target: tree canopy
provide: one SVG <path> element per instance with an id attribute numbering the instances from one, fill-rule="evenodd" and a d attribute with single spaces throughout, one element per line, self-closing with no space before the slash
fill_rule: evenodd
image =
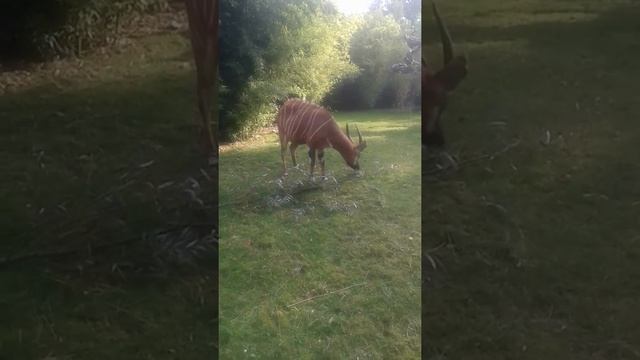
<path id="1" fill-rule="evenodd" d="M 294 95 L 318 102 L 343 78 L 358 69 L 349 61 L 348 49 L 350 34 L 354 29 L 354 24 L 339 14 L 330 2 L 311 0 L 294 1 L 276 0 L 232 0 L 221 3 L 220 40 L 221 115 L 220 126 L 224 137 L 231 138 L 246 136 L 259 127 L 269 123 L 276 109 L 277 102 L 288 95 Z"/>

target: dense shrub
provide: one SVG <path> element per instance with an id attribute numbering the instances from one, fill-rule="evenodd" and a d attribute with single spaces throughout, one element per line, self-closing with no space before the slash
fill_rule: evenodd
<path id="1" fill-rule="evenodd" d="M 36 57 L 38 54 L 37 44 L 35 40 L 36 34 L 41 34 L 53 31 L 57 27 L 64 23 L 64 19 L 66 15 L 59 1 L 51 0 L 25 0 L 21 1 L 5 1 L 0 12 L 0 61 L 17 60 Z"/>
<path id="2" fill-rule="evenodd" d="M 55 56 L 81 55 L 85 51 L 104 44 L 117 38 L 119 29 L 122 22 L 141 13 L 166 9 L 168 5 L 166 0 L 23 0 L 7 2 L 0 14 L 0 62 L 15 60 L 22 60 Z"/>
<path id="3" fill-rule="evenodd" d="M 246 137 L 259 128 L 273 122 L 278 103 L 290 94 L 318 102 L 344 77 L 358 70 L 350 63 L 348 51 L 351 34 L 355 29 L 355 24 L 338 14 L 329 1 L 305 0 L 296 1 L 286 0 L 229 0 L 221 3 L 220 38 L 220 76 L 223 84 L 220 95 L 220 128 L 223 138 L 232 140 Z"/>

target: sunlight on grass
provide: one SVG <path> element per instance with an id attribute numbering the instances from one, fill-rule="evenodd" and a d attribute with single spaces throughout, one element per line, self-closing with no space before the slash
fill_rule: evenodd
<path id="1" fill-rule="evenodd" d="M 0 188 L 3 238 L 0 244 L 0 257 L 43 251 L 82 249 L 63 257 L 43 257 L 7 265 L 0 275 L 0 306 L 2 310 L 0 332 L 0 357 L 10 359 L 80 359 L 165 358 L 176 351 L 186 358 L 208 358 L 215 351 L 216 325 L 216 286 L 210 258 L 203 266 L 149 275 L 149 265 L 156 263 L 154 251 L 141 238 L 176 221 L 193 222 L 195 218 L 192 204 L 185 205 L 177 187 L 187 178 L 197 179 L 206 193 L 214 187 L 201 173 L 202 163 L 192 142 L 193 80 L 189 68 L 180 57 L 190 46 L 188 40 L 175 33 L 140 38 L 117 53 L 95 54 L 79 60 L 72 59 L 57 61 L 33 71 L 29 81 L 0 97 L 0 115 L 2 123 L 0 158 L 4 164 Z M 96 245 L 124 240 L 127 244 L 104 249 Z"/>
<path id="2" fill-rule="evenodd" d="M 278 181 L 281 172 L 279 149 L 275 135 L 263 144 L 246 146 L 223 154 L 220 163 L 221 233 L 220 266 L 221 326 L 221 357 L 237 358 L 313 358 L 321 356 L 330 358 L 377 357 L 401 354 L 409 358 L 419 358 L 420 321 L 419 317 L 420 291 L 420 204 L 416 199 L 420 193 L 420 152 L 419 131 L 412 131 L 419 123 L 419 115 L 414 113 L 341 113 L 336 117 L 339 122 L 357 123 L 369 144 L 362 157 L 363 175 L 357 177 L 334 150 L 327 151 L 327 170 L 334 180 L 308 180 L 308 161 L 302 149 L 298 156 L 302 171 L 293 171 L 283 183 Z"/>

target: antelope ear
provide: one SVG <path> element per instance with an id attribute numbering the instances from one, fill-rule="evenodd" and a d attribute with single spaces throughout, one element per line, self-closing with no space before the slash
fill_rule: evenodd
<path id="1" fill-rule="evenodd" d="M 465 57 L 461 56 L 458 56 L 453 59 L 440 70 L 434 77 L 438 81 L 439 81 L 447 92 L 454 90 L 459 84 L 466 76 L 468 71 L 467 68 L 467 61 Z"/>
<path id="2" fill-rule="evenodd" d="M 358 151 L 362 151 L 367 147 L 367 143 L 366 140 L 365 140 L 356 147 L 360 150 Z"/>

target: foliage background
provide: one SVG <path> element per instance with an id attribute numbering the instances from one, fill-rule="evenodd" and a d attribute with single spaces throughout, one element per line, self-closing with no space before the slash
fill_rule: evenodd
<path id="1" fill-rule="evenodd" d="M 120 27 L 124 24 L 142 14 L 167 10 L 169 6 L 168 0 L 25 0 L 5 2 L 0 13 L 0 63 L 29 60 L 44 60 L 48 58 L 74 55 L 81 56 L 87 51 L 99 46 L 114 42 L 118 39 Z"/>
<path id="2" fill-rule="evenodd" d="M 404 34 L 420 35 L 420 2 L 413 0 L 387 0 L 374 2 L 369 12 L 359 16 L 346 16 L 339 13 L 330 1 L 304 0 L 300 1 L 280 0 L 230 0 L 221 2 L 220 76 L 221 82 L 220 130 L 224 139 L 233 140 L 245 138 L 260 128 L 272 123 L 279 103 L 287 97 L 294 96 L 325 105 L 334 110 L 358 110 L 376 108 L 404 108 L 417 106 L 420 94 L 417 74 L 394 74 L 389 70 L 392 64 L 402 60 L 408 49 L 404 40 Z"/>
<path id="3" fill-rule="evenodd" d="M 365 110 L 375 108 L 417 108 L 420 96 L 420 88 L 417 74 L 394 74 L 390 69 L 392 64 L 402 61 L 408 49 L 404 35 L 420 36 L 420 2 L 416 0 L 375 0 L 366 14 L 351 16 L 342 15 L 329 0 L 222 0 L 220 4 L 220 106 L 219 129 L 224 140 L 244 139 L 273 122 L 278 105 L 287 97 L 294 96 L 324 105 L 333 110 Z M 0 14 L 0 65 L 65 57 L 83 57 L 98 47 L 115 43 L 121 38 L 122 28 L 142 15 L 167 10 L 176 0 L 26 0 L 7 3 Z"/>

